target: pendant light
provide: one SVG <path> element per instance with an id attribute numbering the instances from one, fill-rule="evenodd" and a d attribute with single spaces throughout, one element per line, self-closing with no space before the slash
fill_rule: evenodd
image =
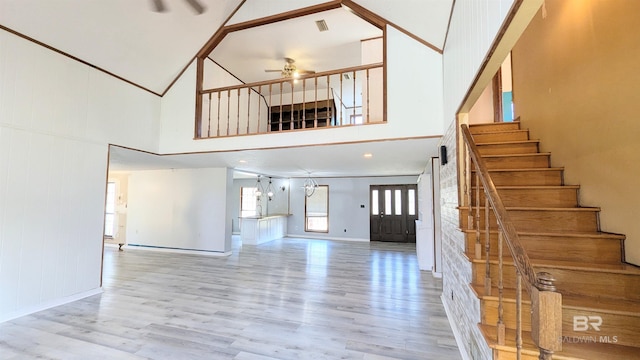
<path id="1" fill-rule="evenodd" d="M 267 189 L 266 189 L 268 200 L 272 200 L 275 194 L 274 189 L 272 184 L 272 180 L 270 176 L 269 179 L 269 183 Z"/>

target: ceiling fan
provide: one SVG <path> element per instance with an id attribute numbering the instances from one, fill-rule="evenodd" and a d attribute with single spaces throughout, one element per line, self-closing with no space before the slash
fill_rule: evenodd
<path id="1" fill-rule="evenodd" d="M 303 75 L 312 74 L 316 72 L 312 70 L 304 70 L 298 69 L 295 64 L 295 60 L 288 57 L 284 57 L 285 63 L 283 69 L 265 69 L 265 72 L 280 72 L 283 78 L 297 78 Z"/>
<path id="2" fill-rule="evenodd" d="M 199 0 L 184 0 L 197 14 L 201 14 L 205 12 L 206 11 L 206 7 L 202 4 L 201 4 Z M 167 8 L 163 0 L 152 0 L 153 6 L 154 11 L 159 12 L 166 12 Z"/>

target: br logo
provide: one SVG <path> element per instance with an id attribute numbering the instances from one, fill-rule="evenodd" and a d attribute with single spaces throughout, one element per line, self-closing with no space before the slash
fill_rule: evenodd
<path id="1" fill-rule="evenodd" d="M 573 317 L 573 331 L 587 331 L 591 328 L 596 331 L 600 331 L 600 327 L 603 321 L 600 316 L 591 316 L 577 315 Z"/>

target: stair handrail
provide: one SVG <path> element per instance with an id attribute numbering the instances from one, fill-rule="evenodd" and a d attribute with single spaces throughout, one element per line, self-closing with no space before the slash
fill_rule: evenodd
<path id="1" fill-rule="evenodd" d="M 554 352 L 562 350 L 562 296 L 556 289 L 554 283 L 555 279 L 548 273 L 544 272 L 536 273 L 526 251 L 522 245 L 515 227 L 511 219 L 491 177 L 486 164 L 482 158 L 467 124 L 461 124 L 462 137 L 468 151 L 469 157 L 475 165 L 477 177 L 484 187 L 486 201 L 491 205 L 499 228 L 500 248 L 503 240 L 506 241 L 517 272 L 516 279 L 516 287 L 520 289 L 521 277 L 525 278 L 524 285 L 531 298 L 531 315 L 532 337 L 540 351 L 539 359 L 551 359 Z M 521 298 L 519 290 L 517 290 L 517 334 L 516 345 L 519 359 L 522 345 L 520 317 L 521 307 Z M 502 254 L 501 249 L 499 254 L 500 268 L 500 280 L 502 277 Z M 498 338 L 504 338 L 504 329 L 498 329 Z M 486 213 L 486 226 L 488 227 L 488 213 Z M 469 213 L 471 213 L 472 206 L 469 202 Z M 469 192 L 471 184 L 466 184 Z M 477 188 L 481 184 L 476 183 Z M 502 294 L 499 301 L 502 302 Z"/>
<path id="2" fill-rule="evenodd" d="M 495 184 L 491 178 L 486 164 L 480 155 L 467 124 L 462 124 L 462 132 L 464 141 L 468 148 L 470 157 L 476 166 L 476 170 L 483 185 L 488 199 L 494 211 L 498 225 L 504 231 L 504 238 L 509 248 L 516 267 L 526 280 L 524 284 L 528 292 L 531 293 L 531 286 L 537 286 L 538 282 L 538 278 L 527 253 L 520 241 L 516 230 L 497 191 Z"/>

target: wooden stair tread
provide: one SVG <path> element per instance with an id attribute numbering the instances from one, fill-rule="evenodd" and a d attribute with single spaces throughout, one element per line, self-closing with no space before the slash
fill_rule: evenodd
<path id="1" fill-rule="evenodd" d="M 498 145 L 524 144 L 537 143 L 541 141 L 536 139 L 531 139 L 529 140 L 516 140 L 504 141 L 484 142 L 477 142 L 476 144 L 477 146 Z"/>
<path id="2" fill-rule="evenodd" d="M 568 270 L 575 270 L 591 272 L 599 272 L 623 274 L 634 275 L 640 276 L 640 268 L 626 263 L 612 264 L 598 263 L 600 264 L 586 264 L 582 262 L 577 262 L 554 260 L 531 259 L 532 266 L 534 267 L 552 268 Z M 513 260 L 503 259 L 503 264 L 505 265 L 514 266 Z M 499 262 L 497 257 L 492 255 L 490 258 L 490 263 L 497 264 Z M 485 259 L 470 259 L 471 262 L 485 264 Z"/>
<path id="3" fill-rule="evenodd" d="M 640 349 L 633 347 L 601 342 L 578 342 L 564 341 L 562 351 L 554 353 L 553 360 L 599 360 L 603 359 L 616 360 L 633 360 L 640 359 Z M 496 340 L 497 328 L 494 326 L 483 324 L 477 324 L 490 347 L 499 350 L 505 350 L 515 352 L 515 331 L 510 329 L 506 329 L 506 334 L 505 345 L 497 345 Z M 538 354 L 537 348 L 534 344 L 530 332 L 523 332 L 523 354 Z"/>
<path id="4" fill-rule="evenodd" d="M 525 190 L 534 189 L 532 190 L 539 189 L 580 189 L 580 185 L 501 185 L 499 186 L 495 186 L 497 190 L 504 189 L 508 189 Z M 477 188 L 475 185 L 471 188 L 475 190 Z"/>
<path id="5" fill-rule="evenodd" d="M 470 132 L 473 134 L 484 133 L 483 129 L 489 129 L 489 132 L 496 132 L 512 130 L 517 130 L 512 128 L 516 127 L 520 131 L 520 121 L 512 121 L 510 122 L 494 122 L 484 123 L 468 124 Z M 510 129 L 497 130 L 495 128 L 508 128 Z"/>
<path id="6" fill-rule="evenodd" d="M 516 211 L 573 211 L 578 212 L 582 211 L 589 212 L 598 211 L 602 210 L 598 207 L 589 207 L 580 206 L 576 207 L 518 207 L 504 207 L 507 211 L 511 210 Z M 458 209 L 461 210 L 467 210 L 470 208 L 467 206 L 459 206 Z M 481 206 L 481 210 L 484 210 L 484 206 Z"/>
<path id="7" fill-rule="evenodd" d="M 531 236 L 545 236 L 554 237 L 577 238 L 600 238 L 607 239 L 622 240 L 626 239 L 626 235 L 604 232 L 563 232 L 559 231 L 553 232 L 548 232 L 543 231 L 539 232 L 527 231 L 517 231 L 518 235 Z M 474 229 L 463 229 L 462 231 L 466 233 L 474 233 L 477 231 Z M 493 229 L 489 233 L 498 233 L 499 230 Z M 483 234 L 485 230 L 482 228 L 481 233 Z"/>
<path id="8" fill-rule="evenodd" d="M 489 172 L 521 172 L 542 171 L 563 171 L 565 167 L 541 167 L 539 168 L 506 168 L 502 169 L 498 168 L 493 169 L 488 169 Z M 472 172 L 476 172 L 476 168 L 472 168 L 471 170 Z"/>
<path id="9" fill-rule="evenodd" d="M 592 310 L 608 313 L 636 317 L 640 318 L 640 302 L 630 300 L 626 300 L 602 297 L 598 298 L 590 297 L 586 299 L 584 296 L 578 296 L 570 294 L 562 294 L 562 300 L 563 308 L 579 309 L 588 311 Z M 491 299 L 497 301 L 498 297 L 498 288 L 492 285 L 491 295 L 484 295 L 484 286 L 475 284 L 471 284 L 472 289 L 479 298 Z M 508 302 L 515 303 L 516 289 L 504 287 L 503 292 L 503 301 Z M 531 304 L 528 293 L 523 290 L 523 304 Z"/>
<path id="10" fill-rule="evenodd" d="M 530 131 L 527 129 L 505 129 L 501 130 L 489 131 L 475 132 L 471 132 L 473 136 L 477 135 L 496 134 L 515 133 L 519 133 L 526 132 Z"/>
<path id="11" fill-rule="evenodd" d="M 502 154 L 482 155 L 481 157 L 486 159 L 487 158 L 495 158 L 516 157 L 521 157 L 542 156 L 550 156 L 551 154 L 552 153 L 544 152 L 537 152 L 539 153 L 534 153 L 514 154 Z"/>

